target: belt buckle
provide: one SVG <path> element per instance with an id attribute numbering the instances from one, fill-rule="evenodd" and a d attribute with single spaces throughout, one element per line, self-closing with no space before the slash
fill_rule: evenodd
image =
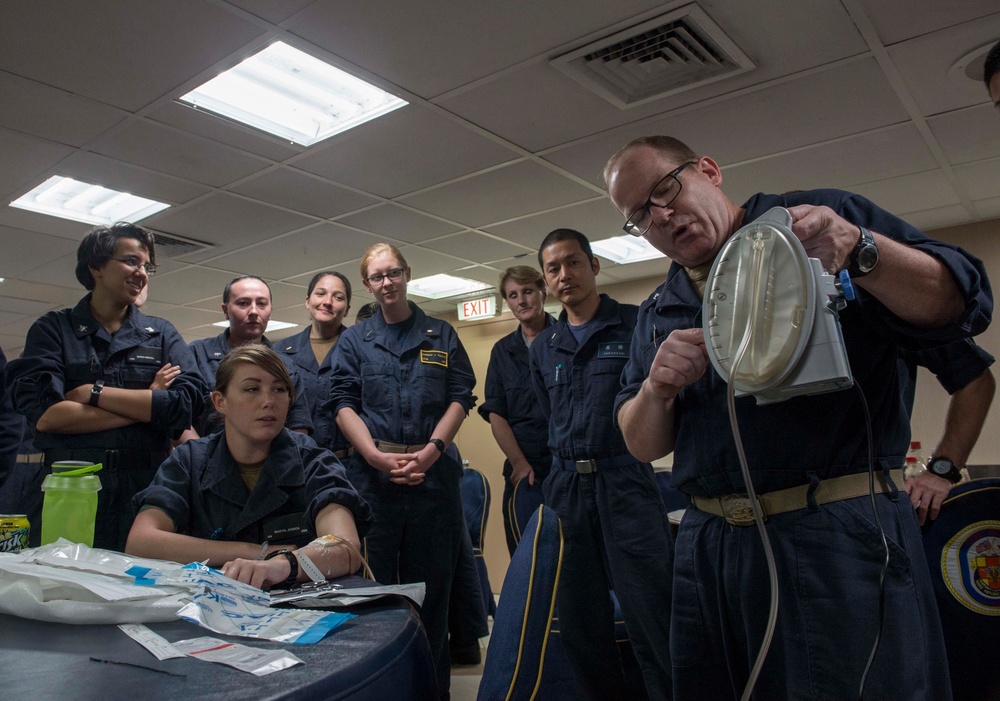
<path id="1" fill-rule="evenodd" d="M 719 498 L 719 502 L 725 516 L 723 516 L 727 523 L 738 526 L 749 526 L 754 525 L 754 521 L 752 503 L 749 496 L 733 494 Z"/>
<path id="2" fill-rule="evenodd" d="M 591 474 L 597 471 L 596 461 L 592 459 L 587 460 L 576 460 L 575 463 L 577 474 Z"/>

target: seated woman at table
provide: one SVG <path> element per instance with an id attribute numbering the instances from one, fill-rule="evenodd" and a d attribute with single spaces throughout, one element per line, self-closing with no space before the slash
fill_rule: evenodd
<path id="1" fill-rule="evenodd" d="M 259 587 L 285 587 L 308 580 L 311 564 L 328 579 L 351 574 L 362 565 L 359 540 L 373 522 L 371 509 L 348 481 L 343 466 L 331 452 L 318 446 L 310 437 L 284 429 L 285 418 L 294 394 L 291 377 L 278 354 L 261 344 L 249 344 L 233 350 L 220 362 L 211 401 L 224 420 L 224 431 L 180 445 L 163 464 L 149 487 L 135 496 L 133 504 L 139 511 L 128 538 L 125 552 L 144 557 L 166 559 L 184 563 L 205 560 L 231 578 Z"/>

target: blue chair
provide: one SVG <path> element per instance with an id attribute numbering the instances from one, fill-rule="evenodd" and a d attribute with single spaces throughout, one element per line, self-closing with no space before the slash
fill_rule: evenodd
<path id="1" fill-rule="evenodd" d="M 474 553 L 479 575 L 484 607 L 488 616 L 493 616 L 497 610 L 489 579 L 483 552 L 491 498 L 490 485 L 484 474 L 473 468 L 464 468 L 461 483 L 461 494 L 464 514 L 473 546 Z"/>
<path id="2" fill-rule="evenodd" d="M 542 505 L 526 524 L 521 541 L 513 556 L 504 581 L 491 635 L 483 674 L 477 697 L 479 701 L 525 701 L 533 699 L 575 699 L 581 697 L 571 673 L 565 683 L 553 685 L 548 677 L 543 690 L 543 670 L 548 671 L 550 633 L 559 581 L 563 544 L 561 525 L 554 511 Z"/>
<path id="3" fill-rule="evenodd" d="M 1000 636 L 1000 477 L 974 480 L 954 487 L 943 504 L 938 517 L 923 528 L 923 543 L 930 570 L 943 629 L 954 699 L 1000 700 L 1000 690 L 995 673 L 996 651 L 994 643 Z"/>
<path id="4" fill-rule="evenodd" d="M 514 485 L 512 497 L 508 505 L 509 512 L 507 518 L 512 536 L 515 542 L 519 543 L 529 520 L 542 504 L 544 500 L 541 480 L 536 481 L 535 485 L 530 485 L 525 478 Z"/>

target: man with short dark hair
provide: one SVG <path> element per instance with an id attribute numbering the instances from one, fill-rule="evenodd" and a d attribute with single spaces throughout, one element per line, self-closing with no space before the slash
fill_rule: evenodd
<path id="1" fill-rule="evenodd" d="M 764 515 L 777 569 L 780 597 L 776 632 L 755 687 L 755 698 L 857 698 L 864 677 L 864 698 L 948 699 L 951 695 L 940 624 L 916 518 L 902 488 L 900 470 L 909 440 L 909 425 L 902 406 L 896 361 L 899 347 L 931 347 L 981 332 L 991 320 L 992 296 L 982 263 L 957 247 L 934 240 L 860 196 L 836 190 L 816 190 L 775 195 L 757 194 L 740 207 L 723 194 L 720 165 L 671 137 L 655 136 L 634 140 L 611 158 L 604 171 L 609 194 L 631 234 L 643 237 L 673 260 L 664 282 L 641 306 L 615 414 L 631 452 L 648 461 L 674 452 L 672 483 L 692 498 L 677 535 L 671 644 L 675 698 L 738 698 L 747 682 L 767 626 L 770 592 L 767 559 L 753 520 L 726 507 L 747 501 L 740 454 L 729 423 L 727 380 L 709 367 L 701 308 L 711 266 L 729 237 L 776 205 L 789 210 L 792 232 L 827 272 L 850 270 L 858 297 L 838 314 L 856 388 L 758 406 L 750 396 L 734 400 L 743 451 L 760 504 L 773 505 Z M 866 678 L 866 662 L 881 629 L 878 653 Z M 869 469 L 874 469 L 874 495 L 869 495 Z M 884 546 L 891 551 L 883 580 Z"/>
<path id="2" fill-rule="evenodd" d="M 657 489 L 652 467 L 630 454 L 611 417 L 638 309 L 598 293 L 595 281 L 601 266 L 584 234 L 571 229 L 555 229 L 543 240 L 538 255 L 546 285 L 564 306 L 560 319 L 532 344 L 530 354 L 531 381 L 548 422 L 548 444 L 552 454 L 552 467 L 543 485 L 545 501 L 560 517 L 565 541 L 557 599 L 560 637 L 577 679 L 587 699 L 635 699 L 626 682 L 614 632 L 613 606 L 608 589 L 615 590 L 649 698 L 671 699 L 671 677 L 669 643 L 672 551 L 667 515 Z"/>
<path id="3" fill-rule="evenodd" d="M 250 342 L 260 342 L 270 348 L 272 343 L 264 336 L 271 314 L 271 291 L 269 285 L 261 278 L 251 275 L 244 275 L 232 279 L 224 288 L 221 308 L 225 317 L 229 322 L 229 328 L 213 338 L 195 340 L 189 345 L 210 392 L 214 388 L 216 373 L 219 364 L 231 349 Z M 303 383 L 291 359 L 281 354 L 292 377 L 297 397 L 289 410 L 286 424 L 287 428 L 308 434 L 313 430 L 308 401 Z M 195 433 L 186 437 L 195 437 L 215 432 L 222 429 L 221 418 L 212 408 L 210 400 L 206 399 L 206 409 L 193 426 Z"/>

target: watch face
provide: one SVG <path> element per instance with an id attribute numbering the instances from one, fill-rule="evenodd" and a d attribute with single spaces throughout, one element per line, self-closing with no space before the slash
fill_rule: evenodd
<path id="1" fill-rule="evenodd" d="M 869 272 L 874 268 L 878 261 L 878 253 L 877 248 L 873 245 L 869 245 L 860 250 L 857 257 L 857 267 L 863 272 Z"/>
<path id="2" fill-rule="evenodd" d="M 945 458 L 939 458 L 932 461 L 929 466 L 931 471 L 935 474 L 941 476 L 945 476 L 951 473 L 955 469 L 953 463 L 949 460 Z"/>

